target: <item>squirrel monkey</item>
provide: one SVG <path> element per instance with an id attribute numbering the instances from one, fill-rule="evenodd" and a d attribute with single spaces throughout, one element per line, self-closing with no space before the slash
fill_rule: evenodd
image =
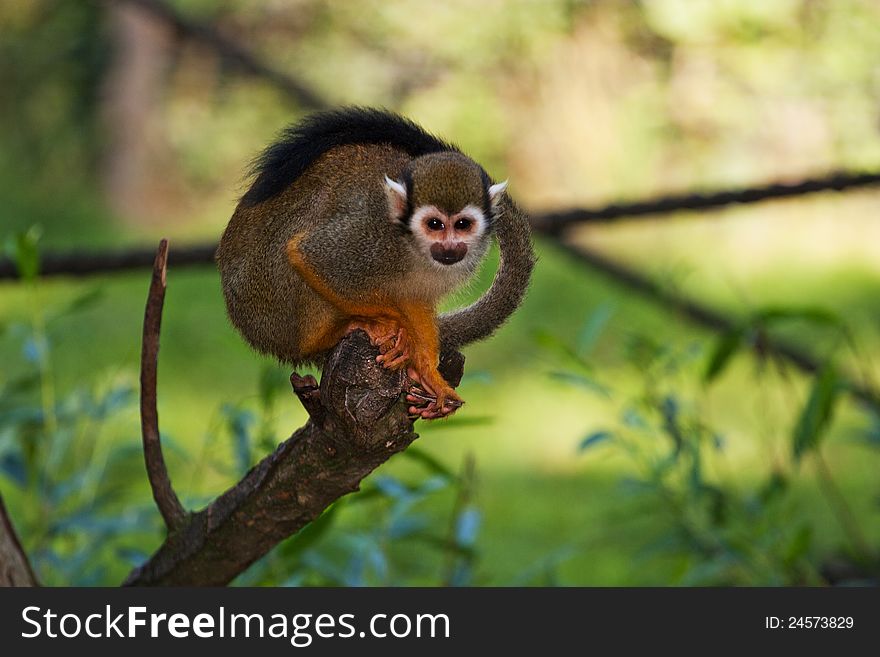
<path id="1" fill-rule="evenodd" d="M 428 419 L 447 416 L 461 406 L 461 399 L 437 371 L 440 349 L 454 349 L 489 336 L 521 303 L 534 262 L 527 218 L 506 195 L 506 182 L 493 183 L 484 169 L 453 146 L 433 136 L 409 120 L 382 110 L 347 108 L 312 115 L 284 132 L 279 141 L 267 148 L 253 166 L 254 181 L 235 210 L 216 253 L 227 308 L 233 324 L 253 347 L 290 364 L 317 363 L 348 332 L 362 328 L 379 349 L 378 361 L 388 368 L 406 368 L 413 385 L 407 395 L 412 415 Z M 498 237 L 502 263 L 490 290 L 472 306 L 437 317 L 436 308 L 441 298 L 471 278 L 494 235 Z"/>

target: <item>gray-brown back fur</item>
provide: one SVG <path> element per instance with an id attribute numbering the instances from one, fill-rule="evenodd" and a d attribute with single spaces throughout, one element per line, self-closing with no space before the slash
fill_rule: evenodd
<path id="1" fill-rule="evenodd" d="M 297 274 L 288 260 L 286 248 L 291 236 L 308 233 L 300 247 L 307 261 L 334 290 L 368 300 L 389 285 L 400 285 L 400 289 L 429 296 L 461 281 L 444 281 L 433 291 L 431 270 L 418 271 L 415 279 L 407 279 L 422 265 L 406 247 L 405 225 L 390 220 L 383 180 L 385 175 L 398 180 L 415 157 L 403 149 L 386 144 L 349 144 L 328 149 L 281 192 L 260 202 L 245 199 L 238 205 L 222 238 L 216 256 L 230 320 L 256 349 L 289 363 L 302 363 L 306 358 L 298 349 L 316 319 L 336 316 L 334 308 L 315 293 Z M 440 317 L 441 342 L 445 348 L 457 348 L 490 334 L 513 312 L 523 296 L 534 261 L 525 215 L 518 211 L 505 213 L 498 235 L 503 263 L 490 290 L 476 305 Z M 461 195 L 461 189 L 448 191 L 452 196 Z M 442 202 L 459 202 L 454 198 L 444 198 Z M 483 171 L 474 163 L 473 172 Z M 416 278 L 425 282 L 410 285 Z M 451 160 L 442 166 L 454 166 Z"/>

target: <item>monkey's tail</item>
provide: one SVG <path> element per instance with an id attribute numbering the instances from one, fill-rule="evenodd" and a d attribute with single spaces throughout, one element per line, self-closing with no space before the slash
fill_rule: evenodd
<path id="1" fill-rule="evenodd" d="M 500 264 L 492 285 L 486 293 L 472 305 L 439 316 L 439 332 L 441 351 L 447 351 L 460 348 L 473 342 L 487 338 L 499 328 L 519 306 L 525 294 L 536 259 L 531 243 L 528 216 L 507 196 L 495 224 L 496 234 L 500 251 Z"/>

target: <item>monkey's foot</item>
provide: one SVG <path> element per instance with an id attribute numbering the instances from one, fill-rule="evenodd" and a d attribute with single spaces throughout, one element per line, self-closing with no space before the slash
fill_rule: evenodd
<path id="1" fill-rule="evenodd" d="M 393 338 L 380 346 L 381 354 L 375 359 L 386 368 L 394 370 L 401 368 L 410 360 L 410 355 L 408 341 L 406 335 L 406 331 L 403 327 L 399 327 Z"/>
<path id="2" fill-rule="evenodd" d="M 373 345 L 379 347 L 380 353 L 376 360 L 388 369 L 400 369 L 410 358 L 405 330 L 395 322 L 386 320 L 358 320 L 349 322 L 347 333 L 360 329 L 367 333 Z"/>
<path id="3" fill-rule="evenodd" d="M 408 373 L 412 382 L 407 391 L 406 400 L 412 404 L 408 410 L 411 419 L 437 419 L 450 416 L 465 403 L 449 385 L 437 386 L 437 393 L 411 368 Z"/>

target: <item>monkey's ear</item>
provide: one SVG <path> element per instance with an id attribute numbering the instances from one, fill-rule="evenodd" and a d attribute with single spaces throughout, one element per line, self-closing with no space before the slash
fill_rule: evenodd
<path id="1" fill-rule="evenodd" d="M 501 199 L 501 196 L 508 186 L 508 181 L 506 180 L 490 186 L 488 191 L 490 202 L 493 208 L 497 207 Z"/>
<path id="2" fill-rule="evenodd" d="M 389 206 L 389 213 L 394 221 L 401 219 L 406 211 L 407 205 L 407 190 L 403 183 L 393 180 L 385 174 L 384 183 Z"/>

